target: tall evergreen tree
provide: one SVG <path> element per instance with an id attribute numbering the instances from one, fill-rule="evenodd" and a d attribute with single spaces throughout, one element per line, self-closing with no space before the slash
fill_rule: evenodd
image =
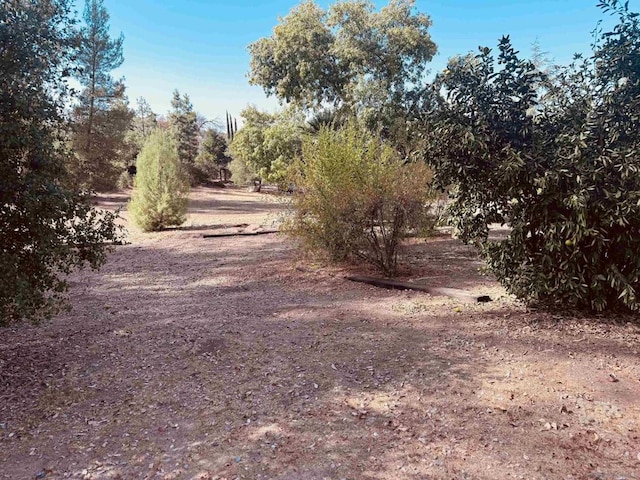
<path id="1" fill-rule="evenodd" d="M 180 161 L 186 166 L 192 166 L 198 153 L 198 130 L 197 117 L 190 100 L 187 94 L 180 95 L 180 92 L 176 89 L 173 93 L 173 97 L 171 103 L 173 110 L 170 115 L 169 119 L 178 143 L 178 150 Z"/>
<path id="2" fill-rule="evenodd" d="M 79 67 L 77 77 L 84 89 L 81 94 L 79 103 L 74 110 L 75 134 L 73 140 L 73 147 L 77 156 L 76 174 L 90 187 L 102 190 L 112 188 L 119 171 L 124 167 L 123 150 L 126 150 L 125 135 L 130 126 L 133 114 L 129 109 L 123 82 L 112 78 L 110 72 L 120 66 L 123 62 L 122 46 L 124 38 L 122 34 L 116 39 L 111 39 L 109 35 L 109 15 L 103 4 L 103 0 L 86 0 L 83 18 L 85 24 L 78 34 L 77 62 Z"/>
<path id="3" fill-rule="evenodd" d="M 144 97 L 139 97 L 136 101 L 136 105 L 133 129 L 145 140 L 151 132 L 157 127 L 157 116 L 153 111 L 150 105 Z"/>
<path id="4" fill-rule="evenodd" d="M 157 115 L 153 112 L 150 105 L 143 97 L 139 97 L 136 101 L 136 106 L 130 128 L 126 135 L 127 154 L 123 157 L 127 159 L 127 168 L 131 165 L 135 164 L 137 155 L 141 150 L 146 140 L 158 125 Z"/>
<path id="5" fill-rule="evenodd" d="M 73 3 L 69 0 L 42 0 L 38 1 L 4 0 L 0 4 L 0 233 L 0 326 L 25 318 L 37 320 L 54 314 L 62 304 L 67 286 L 64 276 L 73 269 L 87 264 L 96 269 L 105 259 L 104 242 L 117 238 L 113 215 L 103 212 L 99 215 L 90 205 L 87 197 L 65 185 L 65 167 L 68 156 L 64 149 L 67 124 L 63 116 L 64 107 L 69 100 L 69 91 L 66 80 L 71 64 L 72 21 L 70 10 Z"/>

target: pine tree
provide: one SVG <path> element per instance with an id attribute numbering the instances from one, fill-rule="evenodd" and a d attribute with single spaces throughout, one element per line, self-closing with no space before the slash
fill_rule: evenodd
<path id="1" fill-rule="evenodd" d="M 86 186 L 100 190 L 107 190 L 114 187 L 118 174 L 125 166 L 126 160 L 122 151 L 127 149 L 125 136 L 134 114 L 129 110 L 123 80 L 115 81 L 109 73 L 123 63 L 122 47 L 124 38 L 122 34 L 116 39 L 111 39 L 109 35 L 109 15 L 103 4 L 103 0 L 87 0 L 83 16 L 85 25 L 78 34 L 77 62 L 79 69 L 76 75 L 77 79 L 84 88 L 81 94 L 79 104 L 74 108 L 73 116 L 75 131 L 72 142 L 76 157 L 75 174 Z"/>
<path id="2" fill-rule="evenodd" d="M 125 141 L 127 148 L 123 156 L 126 161 L 127 170 L 122 170 L 121 179 L 126 178 L 126 183 L 128 187 L 131 182 L 131 178 L 127 172 L 131 166 L 135 164 L 137 156 L 141 150 L 146 140 L 151 133 L 158 125 L 157 116 L 152 110 L 150 105 L 143 97 L 139 97 L 136 101 L 136 107 L 130 127 L 125 137 Z"/>
<path id="3" fill-rule="evenodd" d="M 181 96 L 178 90 L 174 90 L 171 105 L 173 109 L 169 119 L 178 143 L 178 150 L 180 161 L 186 166 L 192 166 L 198 153 L 198 132 L 197 117 L 187 93 Z"/>
<path id="4" fill-rule="evenodd" d="M 133 129 L 142 139 L 146 139 L 151 132 L 157 127 L 157 115 L 152 110 L 150 105 L 145 98 L 139 97 L 136 101 L 136 105 Z"/>
<path id="5" fill-rule="evenodd" d="M 149 136 L 137 158 L 137 172 L 134 191 L 129 205 L 129 209 L 137 225 L 145 232 L 160 230 L 168 226 L 181 224 L 185 221 L 188 201 L 189 181 L 179 158 L 177 141 L 172 133 L 161 129 L 156 129 Z"/>

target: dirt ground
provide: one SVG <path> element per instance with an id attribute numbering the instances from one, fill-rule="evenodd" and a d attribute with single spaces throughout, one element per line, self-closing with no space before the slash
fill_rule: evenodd
<path id="1" fill-rule="evenodd" d="M 239 224 L 275 226 L 283 206 L 276 197 L 233 189 L 196 189 L 192 194 L 189 217 L 183 228 L 145 235 L 130 227 L 129 244 L 117 247 L 102 271 L 82 271 L 72 276 L 72 310 L 38 327 L 22 325 L 0 330 L 0 479 L 278 479 L 282 480 L 361 479 L 640 479 L 640 324 L 625 318 L 566 318 L 528 310 L 507 296 L 491 278 L 481 274 L 476 252 L 445 236 L 410 244 L 403 279 L 422 279 L 432 285 L 461 288 L 491 295 L 494 302 L 471 304 L 411 291 L 389 291 L 344 280 L 346 273 L 371 273 L 366 266 L 331 267 L 300 258 L 290 241 L 276 234 L 203 239 L 203 234 L 235 230 Z M 100 197 L 99 204 L 110 209 L 126 202 L 125 193 Z"/>

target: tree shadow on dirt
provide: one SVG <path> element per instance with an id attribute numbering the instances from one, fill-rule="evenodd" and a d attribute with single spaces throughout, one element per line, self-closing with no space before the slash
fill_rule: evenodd
<path id="1" fill-rule="evenodd" d="M 503 319 L 504 309 L 471 310 L 455 321 L 447 309 L 411 314 L 391 308 L 428 297 L 418 294 L 388 291 L 349 283 L 331 270 L 299 271 L 291 264 L 291 246 L 280 238 L 262 237 L 210 241 L 181 232 L 167 232 L 171 240 L 119 247 L 102 272 L 76 274 L 72 294 L 74 310 L 39 328 L 22 326 L 4 331 L 0 357 L 0 444 L 6 475 L 24 479 L 42 472 L 54 479 L 67 475 L 89 478 L 277 478 L 282 479 L 379 478 L 550 478 L 562 472 L 582 472 L 575 464 L 593 461 L 595 470 L 606 463 L 607 447 L 589 444 L 594 437 L 562 426 L 561 414 L 547 394 L 533 400 L 522 397 L 502 368 L 514 353 L 550 347 L 543 340 L 514 336 L 505 352 L 500 342 L 502 331 L 530 328 L 525 316 Z M 614 351 L 622 339 L 590 343 L 583 355 Z M 540 415 L 555 411 L 559 420 L 548 415 L 549 430 L 541 433 Z M 614 462 L 621 474 L 631 470 L 631 459 Z M 583 448 L 571 450 L 569 431 Z M 485 324 L 477 320 L 484 315 L 497 318 Z M 474 280 L 467 275 L 464 285 L 472 289 Z M 457 256 L 459 271 L 464 271 L 464 262 Z M 557 349 L 558 359 L 570 351 Z M 551 435 L 553 448 L 543 443 Z"/>

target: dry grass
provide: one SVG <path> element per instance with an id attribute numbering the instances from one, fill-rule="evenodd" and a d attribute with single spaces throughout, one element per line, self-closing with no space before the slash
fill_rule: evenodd
<path id="1" fill-rule="evenodd" d="M 73 276 L 73 311 L 37 328 L 25 325 L 1 331 L 0 356 L 0 478 L 171 479 L 497 479 L 640 478 L 640 328 L 622 318 L 558 318 L 523 308 L 509 299 L 491 279 L 478 274 L 479 263 L 472 250 L 444 236 L 410 246 L 405 278 L 425 278 L 434 284 L 491 293 L 494 303 L 471 305 L 414 292 L 393 292 L 344 281 L 345 269 L 302 262 L 287 240 L 275 235 L 202 239 L 203 233 L 238 224 L 271 224 L 282 207 L 273 197 L 239 191 L 198 189 L 194 192 L 187 228 L 146 235 L 131 231 L 131 244 L 119 247 L 101 272 L 81 272 Z M 102 205 L 113 207 L 125 198 L 120 195 L 100 199 Z"/>

